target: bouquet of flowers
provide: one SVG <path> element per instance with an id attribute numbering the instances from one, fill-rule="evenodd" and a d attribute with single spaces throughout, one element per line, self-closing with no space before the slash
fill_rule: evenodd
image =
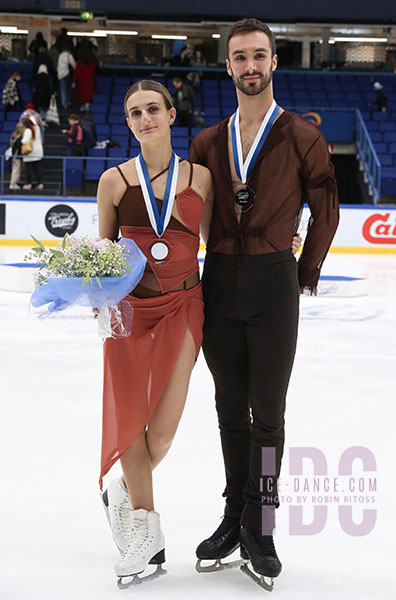
<path id="1" fill-rule="evenodd" d="M 66 234 L 62 241 L 54 248 L 46 249 L 42 243 L 33 236 L 32 237 L 36 244 L 24 260 L 35 259 L 38 269 L 35 275 L 35 288 L 30 301 L 35 308 L 46 305 L 49 313 L 58 312 L 73 305 L 86 306 L 99 309 L 99 323 L 106 337 L 117 337 L 129 335 L 131 328 L 122 321 L 126 314 L 131 314 L 132 307 L 123 299 L 139 283 L 145 268 L 146 258 L 132 239 L 122 238 L 116 243 L 108 239 L 91 239 L 86 236 L 70 236 Z"/>

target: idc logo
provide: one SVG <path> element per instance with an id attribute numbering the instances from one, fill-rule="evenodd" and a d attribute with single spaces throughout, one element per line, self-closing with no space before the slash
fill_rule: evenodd
<path id="1" fill-rule="evenodd" d="M 362 232 L 365 239 L 369 242 L 375 244 L 396 244 L 396 215 L 392 221 L 391 213 L 380 214 L 382 213 L 376 213 L 368 218 L 363 225 Z"/>

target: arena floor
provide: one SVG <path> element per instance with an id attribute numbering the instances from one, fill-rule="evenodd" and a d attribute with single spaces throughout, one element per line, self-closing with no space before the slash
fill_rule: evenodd
<path id="1" fill-rule="evenodd" d="M 146 585 L 119 592 L 113 568 L 118 557 L 99 498 L 97 482 L 100 452 L 101 407 L 101 344 L 92 325 L 86 322 L 73 324 L 60 320 L 41 322 L 28 312 L 29 294 L 0 292 L 0 331 L 1 394 L 0 449 L 2 460 L 0 595 L 4 600 L 110 600 L 123 597 L 169 600 L 202 599 L 260 598 L 267 594 L 237 569 L 203 575 L 195 572 L 195 546 L 218 526 L 223 510 L 222 492 L 224 477 L 214 404 L 212 381 L 201 353 L 192 378 L 187 406 L 172 450 L 155 473 L 156 508 L 161 514 L 166 541 L 168 575 Z M 368 474 L 377 480 L 377 490 L 347 493 L 359 499 L 349 501 L 356 524 L 362 520 L 364 509 L 377 510 L 376 525 L 368 535 L 349 535 L 341 528 L 332 488 L 327 494 L 309 494 L 303 521 L 313 520 L 313 502 L 327 506 L 327 519 L 321 532 L 314 535 L 290 535 L 289 491 L 278 512 L 276 544 L 284 570 L 276 582 L 273 596 L 280 600 L 383 600 L 394 597 L 396 532 L 394 503 L 396 490 L 395 478 L 396 288 L 396 255 L 330 254 L 325 263 L 323 274 L 362 276 L 369 278 L 369 296 L 354 298 L 302 298 L 298 349 L 288 396 L 286 448 L 282 474 L 284 489 L 290 491 L 294 481 L 289 471 L 289 452 L 291 448 L 315 447 L 325 455 L 329 479 L 337 478 L 339 458 L 348 447 L 366 447 L 373 453 L 378 470 Z M 0 263 L 19 259 L 24 250 L 0 247 Z M 361 460 L 354 463 L 355 480 L 363 474 Z M 304 462 L 304 474 L 312 477 L 312 467 Z"/>

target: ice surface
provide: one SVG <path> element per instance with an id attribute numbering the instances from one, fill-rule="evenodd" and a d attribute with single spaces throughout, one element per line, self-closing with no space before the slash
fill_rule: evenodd
<path id="1" fill-rule="evenodd" d="M 109 600 L 129 597 L 161 600 L 259 598 L 268 594 L 237 570 L 198 575 L 195 571 L 195 546 L 218 526 L 223 510 L 224 476 L 214 404 L 212 381 L 201 353 L 192 377 L 187 405 L 172 450 L 154 474 L 156 508 L 161 514 L 166 540 L 168 574 L 153 582 L 123 592 L 117 589 L 113 567 L 118 557 L 99 498 L 97 483 L 100 451 L 102 362 L 101 347 L 94 328 L 84 322 L 70 327 L 65 321 L 41 322 L 28 313 L 28 294 L 0 292 L 1 411 L 0 428 L 0 447 L 2 463 L 0 574 L 0 599 L 5 600 Z M 373 452 L 377 463 L 378 490 L 375 494 L 377 521 L 373 532 L 359 538 L 345 533 L 339 523 L 336 505 L 329 505 L 326 526 L 319 535 L 289 535 L 289 506 L 285 501 L 278 512 L 276 544 L 283 568 L 272 596 L 280 600 L 382 600 L 394 598 L 396 529 L 395 524 L 396 304 L 396 255 L 342 255 L 332 254 L 326 259 L 323 274 L 365 276 L 369 282 L 369 296 L 351 299 L 302 297 L 298 349 L 288 396 L 285 456 L 281 475 L 290 482 L 288 461 L 289 447 L 317 447 L 325 454 L 330 478 L 337 475 L 339 458 L 346 447 L 365 446 Z M 0 247 L 0 262 L 19 260 L 26 250 Z M 353 507 L 356 523 L 362 519 L 362 506 Z"/>

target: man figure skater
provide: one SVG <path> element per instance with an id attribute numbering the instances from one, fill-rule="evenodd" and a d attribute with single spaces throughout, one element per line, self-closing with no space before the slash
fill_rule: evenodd
<path id="1" fill-rule="evenodd" d="M 208 243 L 203 278 L 205 317 L 203 351 L 215 383 L 217 409 L 226 476 L 225 514 L 219 529 L 197 547 L 197 570 L 217 570 L 223 566 L 220 561 L 240 546 L 242 559 L 250 561 L 261 585 L 268 588 L 263 577 L 277 577 L 282 568 L 274 547 L 275 509 L 278 505 L 277 484 L 283 451 L 285 400 L 296 348 L 300 291 L 315 293 L 322 266 L 338 224 L 338 201 L 336 184 L 326 142 L 319 131 L 300 117 L 277 106 L 273 96 L 272 76 L 277 64 L 274 35 L 265 24 L 255 19 L 244 19 L 232 25 L 227 38 L 227 70 L 236 87 L 238 110 L 232 117 L 202 131 L 192 142 L 190 160 L 208 167 L 212 171 L 215 193 L 214 211 Z M 297 264 L 290 248 L 290 241 L 297 230 L 304 202 L 309 204 L 311 217 L 301 258 Z M 215 565 L 209 569 L 201 566 L 202 559 L 216 559 Z"/>

